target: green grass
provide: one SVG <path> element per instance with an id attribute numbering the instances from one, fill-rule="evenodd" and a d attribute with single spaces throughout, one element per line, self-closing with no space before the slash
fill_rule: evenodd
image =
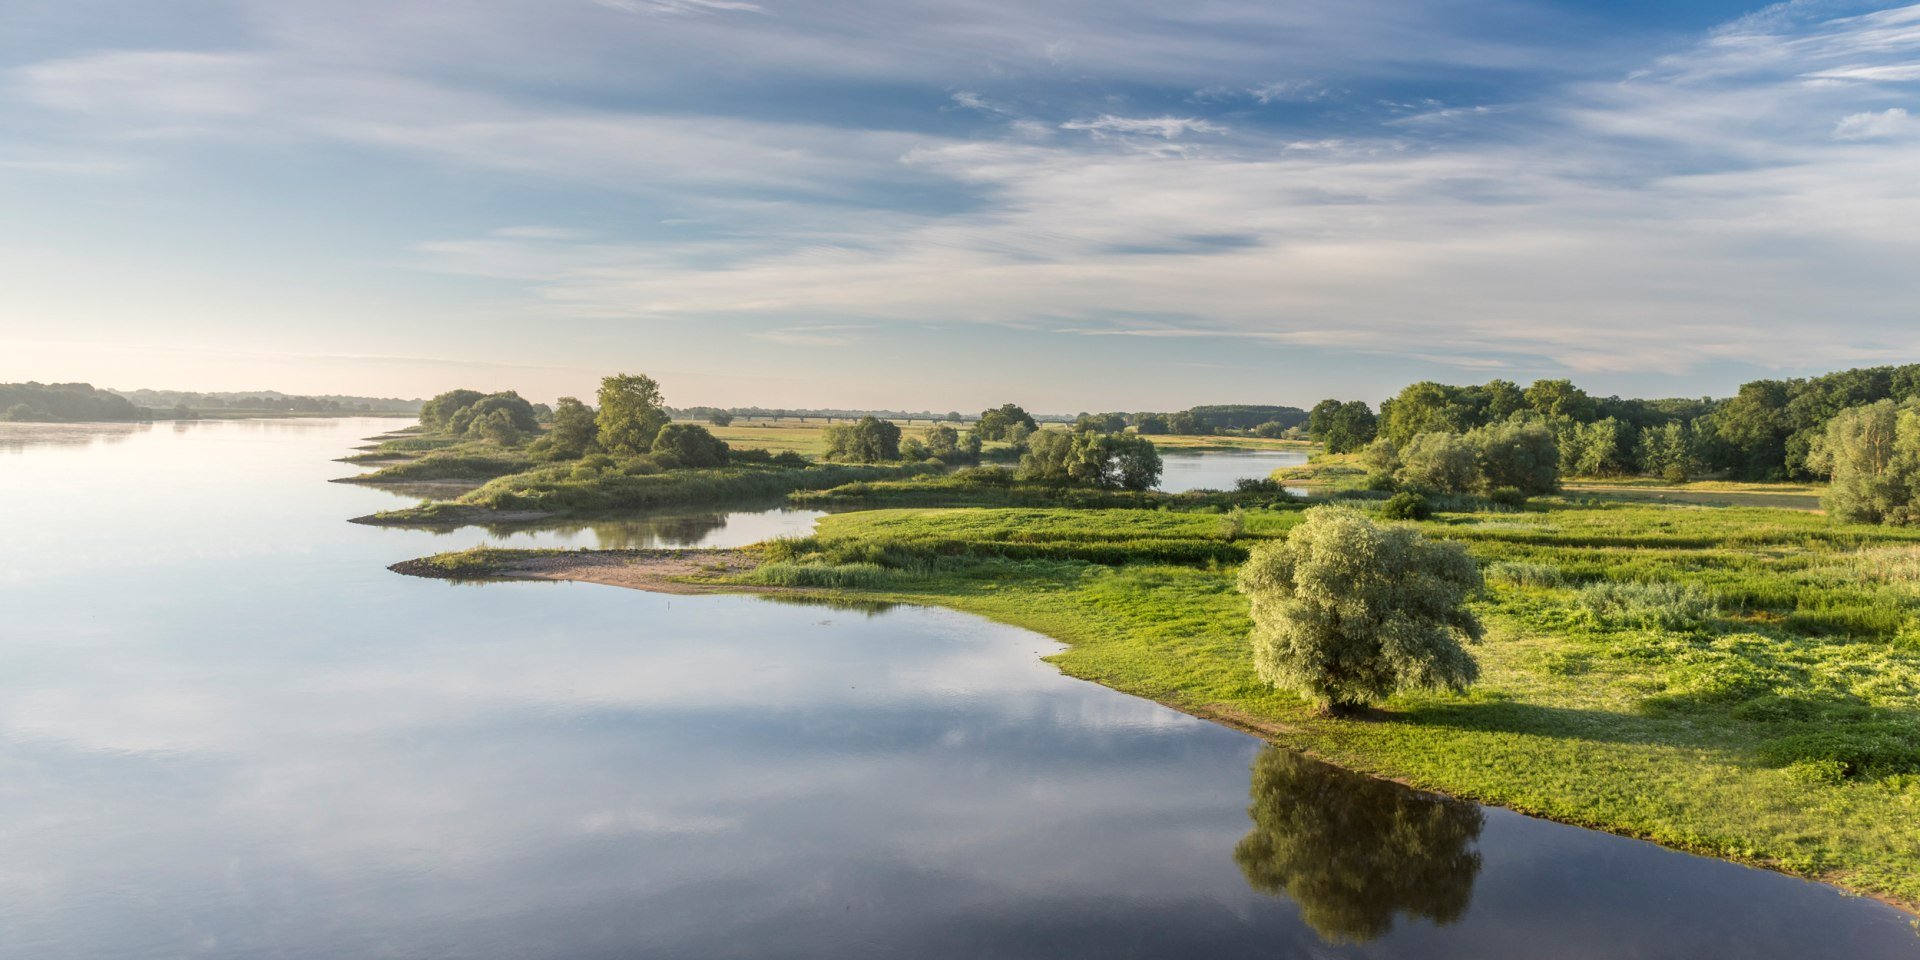
<path id="1" fill-rule="evenodd" d="M 455 499 L 374 515 L 372 522 L 392 525 L 483 522 L 488 514 L 592 515 L 632 509 L 777 498 L 793 491 L 925 473 L 938 468 L 922 464 L 853 465 L 833 464 L 798 468 L 758 465 L 705 469 L 662 470 L 644 457 L 626 462 L 603 459 L 553 463 L 498 478 Z"/>
<path id="2" fill-rule="evenodd" d="M 1037 630 L 1071 644 L 1053 660 L 1067 673 L 1239 725 L 1353 768 L 1515 809 L 1832 881 L 1914 906 L 1920 900 L 1920 531 L 1840 525 L 1814 514 L 1773 509 L 1551 503 L 1520 513 L 1444 514 L 1418 525 L 1430 535 L 1459 541 L 1488 566 L 1490 590 L 1478 604 L 1490 637 L 1475 648 L 1483 678 L 1468 694 L 1404 694 L 1371 720 L 1331 719 L 1257 681 L 1249 658 L 1247 604 L 1232 586 L 1235 562 L 1250 541 L 1282 535 L 1300 516 L 1293 509 L 1249 510 L 1234 541 L 1220 514 L 1153 510 L 982 509 L 882 510 L 829 516 L 814 537 L 772 544 L 761 582 L 832 591 L 841 596 L 948 606 Z"/>

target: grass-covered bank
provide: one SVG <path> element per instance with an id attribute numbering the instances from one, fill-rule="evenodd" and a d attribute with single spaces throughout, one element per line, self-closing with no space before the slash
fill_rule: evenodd
<path id="1" fill-rule="evenodd" d="M 548 516 L 589 516 L 616 511 L 779 498 L 796 491 L 841 486 L 850 483 L 892 479 L 936 472 L 942 468 L 931 464 L 820 464 L 796 467 L 757 464 L 700 469 L 681 469 L 628 473 L 619 462 L 601 458 L 601 462 L 568 462 L 542 466 L 498 478 L 453 500 L 433 502 L 359 518 L 357 522 L 385 525 L 437 525 Z"/>
<path id="2" fill-rule="evenodd" d="M 688 575 L 723 587 L 784 588 L 851 598 L 943 605 L 1036 630 L 1070 644 L 1054 661 L 1064 672 L 1241 727 L 1355 769 L 1548 817 L 1826 880 L 1911 906 L 1920 904 L 1920 537 L 1920 531 L 1834 524 L 1817 514 L 1773 509 L 1552 504 L 1527 511 L 1444 514 L 1419 525 L 1426 534 L 1461 541 L 1482 564 L 1491 588 L 1477 605 L 1490 637 L 1474 649 L 1483 675 L 1469 693 L 1399 695 L 1368 720 L 1333 719 L 1259 682 L 1249 659 L 1247 603 L 1233 588 L 1234 569 L 1249 543 L 1283 534 L 1300 516 L 1286 508 L 1231 514 L 1150 510 L 969 509 L 868 511 L 825 518 L 815 537 L 766 545 L 760 565 L 719 576 Z"/>

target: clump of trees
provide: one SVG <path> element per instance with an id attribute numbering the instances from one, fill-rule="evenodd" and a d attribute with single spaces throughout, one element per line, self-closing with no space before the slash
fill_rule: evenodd
<path id="1" fill-rule="evenodd" d="M 825 435 L 828 459 L 850 462 L 873 463 L 894 461 L 901 459 L 901 431 L 899 426 L 889 421 L 867 416 L 851 424 L 828 426 Z"/>
<path id="2" fill-rule="evenodd" d="M 1308 697 L 1333 714 L 1349 712 L 1406 688 L 1462 690 L 1478 677 L 1478 666 L 1463 644 L 1479 640 L 1484 629 L 1465 603 L 1484 586 L 1477 566 L 1458 543 L 1428 541 L 1410 528 L 1380 526 L 1349 507 L 1313 507 L 1284 540 L 1257 546 L 1240 572 L 1238 586 L 1251 600 L 1254 627 L 1251 636 L 1256 671 L 1266 682 Z"/>
<path id="3" fill-rule="evenodd" d="M 716 437 L 705 428 L 695 424 L 669 423 L 658 430 L 650 451 L 661 464 L 693 468 L 712 468 L 724 466 L 729 462 L 730 445 Z"/>
<path id="4" fill-rule="evenodd" d="M 963 433 L 941 423 L 931 428 L 920 438 L 903 440 L 900 445 L 901 458 L 907 460 L 937 459 L 950 465 L 978 463 L 983 445 L 977 432 L 971 431 Z"/>
<path id="5" fill-rule="evenodd" d="M 1853 522 L 1920 524 L 1920 399 L 1897 404 L 1889 399 L 1840 411 L 1828 421 L 1824 434 L 1813 443 L 1808 456 L 1809 469 L 1830 474 L 1831 482 L 1822 504 L 1837 519 Z"/>
<path id="6" fill-rule="evenodd" d="M 422 405 L 419 422 L 430 430 L 453 435 L 480 438 L 503 444 L 517 443 L 523 436 L 539 432 L 540 426 L 536 407 L 513 391 L 486 394 L 466 389 L 456 389 L 436 396 Z"/>
<path id="7" fill-rule="evenodd" d="M 47 383 L 31 382 L 0 384 L 0 419 L 12 421 L 142 421 L 151 419 L 152 414 L 126 398 L 85 383 Z"/>
<path id="8" fill-rule="evenodd" d="M 1343 401 L 1328 399 L 1319 403 L 1310 411 L 1307 422 L 1307 434 L 1313 440 L 1322 444 L 1329 453 L 1345 453 L 1360 449 L 1373 440 L 1377 432 L 1378 419 L 1370 406 L 1363 401 Z"/>
<path id="9" fill-rule="evenodd" d="M 1019 405 L 1007 403 L 998 408 L 984 411 L 974 428 L 982 439 L 988 441 L 1023 440 L 1039 427 L 1032 416 Z"/>
<path id="10" fill-rule="evenodd" d="M 1015 473 L 1016 479 L 1059 484 L 1073 483 L 1137 491 L 1151 490 L 1158 482 L 1162 471 L 1162 461 L 1152 442 L 1144 437 L 1122 433 L 1103 433 L 1089 430 L 1077 431 L 1048 430 L 1033 434 Z"/>
<path id="11" fill-rule="evenodd" d="M 1508 489 L 1523 497 L 1549 493 L 1558 490 L 1562 457 L 1555 434 L 1539 422 L 1509 421 L 1472 429 L 1464 434 L 1435 431 L 1418 434 L 1403 448 L 1396 448 L 1390 440 L 1381 437 L 1368 447 L 1364 459 L 1375 472 L 1389 474 L 1398 486 L 1447 494 L 1492 493 Z"/>

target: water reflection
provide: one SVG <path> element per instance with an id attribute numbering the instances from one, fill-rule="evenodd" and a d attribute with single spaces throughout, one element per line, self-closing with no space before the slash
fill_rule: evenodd
<path id="1" fill-rule="evenodd" d="M 97 444 L 114 444 L 123 442 L 132 436 L 152 429 L 152 423 L 0 423 L 0 450 L 9 453 L 20 453 L 35 447 L 68 447 L 81 448 Z"/>
<path id="2" fill-rule="evenodd" d="M 721 512 L 707 511 L 648 512 L 584 520 L 556 518 L 520 522 L 467 525 L 418 525 L 398 527 L 445 537 L 461 535 L 466 531 L 482 530 L 494 545 L 508 547 L 592 547 L 602 549 L 712 548 L 738 547 L 786 536 L 802 536 L 812 533 L 823 511 L 788 509 L 776 503 Z"/>
<path id="3" fill-rule="evenodd" d="M 1347 772 L 1282 749 L 1266 748 L 1253 763 L 1249 814 L 1255 825 L 1233 853 L 1250 886 L 1266 894 L 1288 897 L 1299 905 L 1302 919 L 1328 943 L 1364 943 L 1390 932 L 1396 916 L 1418 917 L 1445 927 L 1466 914 L 1482 863 L 1477 844 L 1485 819 L 1477 806 Z"/>
<path id="4" fill-rule="evenodd" d="M 1280 467 L 1301 465 L 1307 462 L 1307 454 L 1300 450 L 1243 450 L 1196 452 L 1162 451 L 1163 472 L 1159 490 L 1176 493 L 1199 489 L 1232 490 L 1239 479 L 1265 479 Z"/>

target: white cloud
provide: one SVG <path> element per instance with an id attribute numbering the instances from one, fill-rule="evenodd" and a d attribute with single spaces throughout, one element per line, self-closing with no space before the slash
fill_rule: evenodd
<path id="1" fill-rule="evenodd" d="M 1167 116 L 1135 118 L 1101 114 L 1097 119 L 1068 121 L 1060 125 L 1062 129 L 1090 132 L 1096 136 L 1107 135 L 1147 135 L 1172 140 L 1191 133 L 1219 134 L 1227 132 L 1227 128 L 1199 118 L 1187 118 Z"/>
<path id="2" fill-rule="evenodd" d="M 1866 112 L 1848 115 L 1836 123 L 1833 134 L 1836 139 L 1847 140 L 1862 140 L 1894 136 L 1914 129 L 1913 117 L 1904 108 L 1891 108 L 1876 113 Z"/>

